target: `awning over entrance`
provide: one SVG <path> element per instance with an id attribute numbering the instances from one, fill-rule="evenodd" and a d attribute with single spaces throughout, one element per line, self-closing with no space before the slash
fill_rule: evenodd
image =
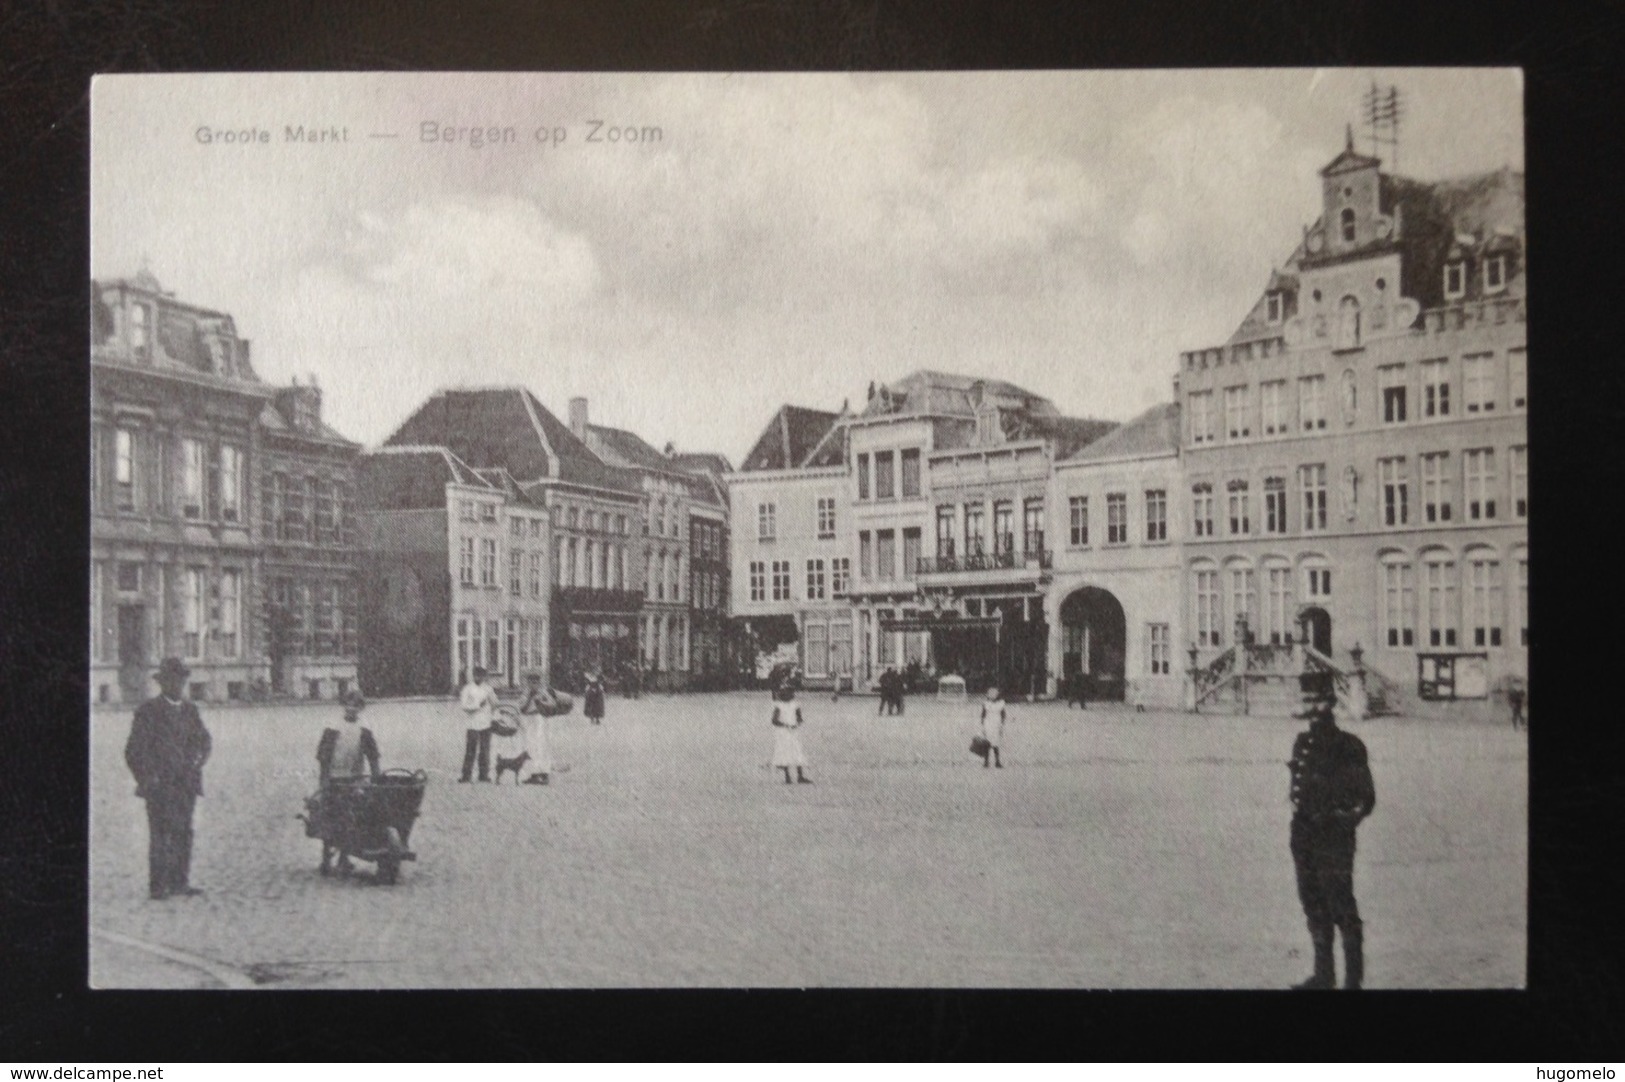
<path id="1" fill-rule="evenodd" d="M 936 616 L 923 614 L 915 617 L 884 619 L 878 622 L 881 631 L 913 632 L 924 631 L 928 632 L 979 629 L 996 630 L 1004 624 L 1000 616 L 976 617 L 953 615 Z"/>

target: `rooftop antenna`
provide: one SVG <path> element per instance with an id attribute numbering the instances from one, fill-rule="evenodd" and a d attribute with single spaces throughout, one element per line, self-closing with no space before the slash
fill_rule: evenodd
<path id="1" fill-rule="evenodd" d="M 1397 171 L 1400 128 L 1404 109 L 1404 102 L 1396 84 L 1381 88 L 1374 80 L 1363 98 L 1363 120 L 1367 136 L 1371 143 L 1373 156 L 1381 157 L 1381 147 L 1391 148 L 1390 167 Z"/>

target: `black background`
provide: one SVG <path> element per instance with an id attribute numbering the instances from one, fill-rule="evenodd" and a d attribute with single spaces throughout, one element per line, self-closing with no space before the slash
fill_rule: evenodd
<path id="1" fill-rule="evenodd" d="M 1617 427 L 1625 392 L 1619 292 L 1625 266 L 1618 173 L 1618 70 L 1625 10 L 1620 4 L 1214 3 L 1169 2 L 1047 5 L 833 2 L 362 3 L 23 2 L 0 6 L 0 616 L 0 1060 L 49 1062 L 322 1059 L 905 1059 L 1618 1060 L 1625 1041 L 1620 745 L 1622 449 Z M 1379 65 L 1517 64 L 1526 70 L 1535 496 L 1532 682 L 1540 702 L 1532 739 L 1529 991 L 1496 993 L 1238 994 L 921 991 L 481 993 L 93 993 L 86 990 L 88 303 L 88 98 L 92 73 L 203 70 L 698 70 Z"/>

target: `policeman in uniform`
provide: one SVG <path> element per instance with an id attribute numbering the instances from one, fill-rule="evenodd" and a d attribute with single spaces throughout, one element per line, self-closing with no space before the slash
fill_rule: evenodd
<path id="1" fill-rule="evenodd" d="M 1363 928 L 1353 891 L 1353 870 L 1357 825 L 1372 812 L 1376 798 L 1365 745 L 1357 737 L 1338 728 L 1332 713 L 1337 698 L 1331 672 L 1304 672 L 1299 679 L 1305 708 L 1297 717 L 1310 721 L 1309 728 L 1296 737 L 1290 762 L 1293 813 L 1289 844 L 1294 861 L 1298 891 L 1314 950 L 1314 974 L 1295 987 L 1302 989 L 1334 989 L 1333 928 L 1342 930 L 1345 964 L 1344 989 L 1360 989 L 1363 978 Z"/>

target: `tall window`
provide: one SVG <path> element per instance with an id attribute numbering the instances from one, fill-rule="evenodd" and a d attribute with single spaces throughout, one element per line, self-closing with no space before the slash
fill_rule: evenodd
<path id="1" fill-rule="evenodd" d="M 1168 675 L 1171 671 L 1171 641 L 1169 624 L 1153 623 L 1148 625 L 1149 650 L 1148 655 L 1148 672 L 1153 675 Z"/>
<path id="2" fill-rule="evenodd" d="M 1343 243 L 1352 244 L 1356 239 L 1356 224 L 1355 213 L 1352 208 L 1344 207 L 1340 213 L 1340 233 Z"/>
<path id="3" fill-rule="evenodd" d="M 831 559 L 831 596 L 838 599 L 848 595 L 850 584 L 850 557 L 836 557 Z"/>
<path id="4" fill-rule="evenodd" d="M 984 521 L 984 507 L 981 502 L 964 504 L 964 548 L 966 555 L 979 555 L 983 553 Z"/>
<path id="5" fill-rule="evenodd" d="M 906 580 L 912 580 L 917 573 L 922 551 L 922 535 L 919 527 L 907 527 L 902 530 L 902 562 L 899 577 Z"/>
<path id="6" fill-rule="evenodd" d="M 1337 332 L 1337 348 L 1350 349 L 1359 347 L 1361 343 L 1362 328 L 1360 304 L 1356 298 L 1350 294 L 1342 298 L 1339 304 Z"/>
<path id="7" fill-rule="evenodd" d="M 749 596 L 751 601 L 757 602 L 766 600 L 766 569 L 764 561 L 750 561 L 749 566 Z"/>
<path id="8" fill-rule="evenodd" d="M 1284 563 L 1272 563 L 1265 567 L 1266 605 L 1264 616 L 1264 627 L 1260 628 L 1261 635 L 1267 635 L 1270 644 L 1282 644 L 1291 630 L 1292 601 L 1291 568 Z"/>
<path id="9" fill-rule="evenodd" d="M 1073 496 L 1068 499 L 1070 528 L 1069 538 L 1071 546 L 1080 547 L 1089 545 L 1088 496 Z"/>
<path id="10" fill-rule="evenodd" d="M 203 631 L 207 623 L 205 610 L 206 600 L 204 568 L 193 567 L 186 570 L 183 581 L 183 645 L 184 655 L 188 660 L 202 657 L 202 645 Z"/>
<path id="11" fill-rule="evenodd" d="M 1233 480 L 1227 483 L 1227 504 L 1229 531 L 1231 535 L 1244 535 L 1250 533 L 1249 490 L 1248 482 L 1244 480 Z"/>
<path id="12" fill-rule="evenodd" d="M 1381 389 L 1382 419 L 1385 424 L 1403 423 L 1407 418 L 1407 388 L 1403 363 L 1379 367 L 1379 384 Z"/>
<path id="13" fill-rule="evenodd" d="M 539 551 L 532 551 L 529 555 L 529 593 L 531 598 L 536 599 L 542 597 L 543 571 L 543 553 Z"/>
<path id="14" fill-rule="evenodd" d="M 1261 383 L 1260 388 L 1261 396 L 1262 428 L 1264 435 L 1274 435 L 1287 433 L 1289 425 L 1286 402 L 1286 382 L 1282 380 L 1273 380 Z"/>
<path id="15" fill-rule="evenodd" d="M 509 556 L 509 588 L 510 596 L 519 597 L 523 595 L 523 553 L 517 549 L 510 549 Z"/>
<path id="16" fill-rule="evenodd" d="M 1285 478 L 1277 476 L 1265 478 L 1263 486 L 1266 532 L 1272 534 L 1284 534 L 1287 530 L 1287 500 Z"/>
<path id="17" fill-rule="evenodd" d="M 1266 322 L 1272 325 L 1281 323 L 1283 319 L 1284 306 L 1283 302 L 1284 296 L 1281 291 L 1271 291 L 1266 294 Z"/>
<path id="18" fill-rule="evenodd" d="M 1470 414 L 1484 412 L 1493 412 L 1495 408 L 1495 383 L 1493 366 L 1494 358 L 1492 354 L 1485 353 L 1463 357 L 1463 388 L 1466 412 Z"/>
<path id="19" fill-rule="evenodd" d="M 1514 446 L 1509 449 L 1509 472 L 1511 480 L 1511 493 L 1513 514 L 1516 519 L 1525 519 L 1528 515 L 1528 481 L 1527 446 Z"/>
<path id="20" fill-rule="evenodd" d="M 1192 518 L 1194 535 L 1198 537 L 1214 536 L 1214 502 L 1211 484 L 1204 482 L 1193 485 L 1193 514 Z"/>
<path id="21" fill-rule="evenodd" d="M 759 541 L 770 541 L 776 538 L 776 504 L 772 502 L 763 502 L 758 504 L 758 516 L 757 521 Z"/>
<path id="22" fill-rule="evenodd" d="M 221 574 L 219 592 L 219 641 L 221 657 L 234 658 L 239 657 L 241 622 L 241 573 L 236 570 L 223 570 Z"/>
<path id="23" fill-rule="evenodd" d="M 1527 358 L 1525 349 L 1515 349 L 1508 352 L 1509 372 L 1509 397 L 1511 408 L 1522 409 L 1527 407 Z"/>
<path id="24" fill-rule="evenodd" d="M 1406 525 L 1408 521 L 1408 478 L 1405 459 L 1400 457 L 1378 459 L 1379 484 L 1382 492 L 1383 524 L 1390 527 Z"/>
<path id="25" fill-rule="evenodd" d="M 1423 572 L 1423 585 L 1428 637 L 1428 645 L 1435 647 L 1453 647 L 1457 645 L 1456 564 L 1448 555 L 1440 552 L 1432 552 L 1424 555 Z"/>
<path id="26" fill-rule="evenodd" d="M 1195 572 L 1196 590 L 1197 644 L 1203 646 L 1217 646 L 1221 644 L 1223 623 L 1220 605 L 1219 574 L 1217 570 L 1203 570 Z"/>
<path id="27" fill-rule="evenodd" d="M 1448 376 L 1448 360 L 1443 358 L 1421 361 L 1423 400 L 1423 413 L 1425 417 L 1450 416 L 1450 386 Z"/>
<path id="28" fill-rule="evenodd" d="M 836 534 L 836 501 L 834 497 L 819 497 L 816 504 L 817 524 L 817 536 L 821 539 L 827 539 L 834 538 Z"/>
<path id="29" fill-rule="evenodd" d="M 1501 613 L 1504 602 L 1500 562 L 1494 555 L 1483 550 L 1468 553 L 1468 610 L 1467 625 L 1472 628 L 1473 646 L 1480 647 L 1502 645 Z"/>
<path id="30" fill-rule="evenodd" d="M 875 476 L 875 494 L 877 499 L 890 499 L 895 497 L 896 493 L 894 467 L 894 451 L 878 451 L 874 453 Z"/>
<path id="31" fill-rule="evenodd" d="M 895 531 L 890 529 L 876 531 L 876 577 L 881 580 L 891 580 L 896 578 L 896 540 Z"/>
<path id="32" fill-rule="evenodd" d="M 1390 647 L 1409 647 L 1415 644 L 1415 596 L 1414 569 L 1408 561 L 1396 557 L 1385 560 L 1382 566 L 1383 598 L 1383 620 L 1386 645 Z"/>
<path id="33" fill-rule="evenodd" d="M 1250 428 L 1247 416 L 1247 388 L 1243 386 L 1225 388 L 1224 398 L 1225 426 L 1229 439 L 1236 439 L 1250 436 Z"/>
<path id="34" fill-rule="evenodd" d="M 920 452 L 918 448 L 903 449 L 900 454 L 900 469 L 901 495 L 906 498 L 920 496 Z"/>
<path id="35" fill-rule="evenodd" d="M 1023 506 L 1023 550 L 1028 553 L 1038 553 L 1043 551 L 1045 542 L 1044 529 L 1044 503 L 1042 499 L 1027 499 Z"/>
<path id="36" fill-rule="evenodd" d="M 1421 455 L 1421 466 L 1425 518 L 1428 523 L 1451 521 L 1452 516 L 1451 491 L 1451 473 L 1447 451 Z"/>
<path id="37" fill-rule="evenodd" d="M 776 601 L 788 600 L 792 598 L 791 590 L 790 565 L 789 560 L 774 560 L 772 564 L 772 599 Z"/>
<path id="38" fill-rule="evenodd" d="M 1326 468 L 1324 464 L 1302 466 L 1298 468 L 1299 485 L 1303 498 L 1303 528 L 1305 532 L 1324 531 L 1327 527 L 1327 509 Z"/>
<path id="39" fill-rule="evenodd" d="M 1001 553 L 1011 552 L 1013 548 L 1013 504 L 1009 501 L 996 501 L 994 505 L 993 520 L 995 551 Z"/>
<path id="40" fill-rule="evenodd" d="M 150 353 L 150 338 L 148 322 L 149 317 L 147 306 L 140 304 L 131 304 L 129 309 L 130 321 L 129 335 L 132 352 L 139 358 L 146 358 Z"/>
<path id="41" fill-rule="evenodd" d="M 1245 616 L 1250 629 L 1257 629 L 1257 600 L 1256 577 L 1252 567 L 1238 566 L 1229 567 L 1231 614 L 1232 619 L 1241 616 Z"/>
<path id="42" fill-rule="evenodd" d="M 1215 438 L 1212 391 L 1192 392 L 1189 398 L 1191 433 L 1191 443 L 1212 442 Z"/>
<path id="43" fill-rule="evenodd" d="M 1504 255 L 1495 255 L 1487 258 L 1484 265 L 1485 289 L 1487 293 L 1498 292 L 1505 288 L 1506 282 L 1506 260 Z"/>
<path id="44" fill-rule="evenodd" d="M 467 522 L 473 522 L 477 521 L 477 516 L 474 501 L 466 499 L 459 501 L 459 513 L 460 521 Z"/>
<path id="45" fill-rule="evenodd" d="M 939 557 L 953 557 L 955 549 L 956 508 L 952 505 L 942 505 L 937 508 L 936 517 L 936 552 Z"/>
<path id="46" fill-rule="evenodd" d="M 1300 378 L 1298 382 L 1299 402 L 1299 415 L 1302 429 L 1306 431 L 1326 428 L 1325 378 L 1321 375 Z"/>
<path id="47" fill-rule="evenodd" d="M 1167 537 L 1167 495 L 1165 489 L 1145 490 L 1146 534 L 1146 541 L 1151 542 L 1165 541 Z"/>
<path id="48" fill-rule="evenodd" d="M 1106 499 L 1108 518 L 1107 545 L 1127 544 L 1128 540 L 1128 519 L 1126 499 L 1126 493 L 1108 493 Z"/>
<path id="49" fill-rule="evenodd" d="M 480 585 L 489 586 L 497 586 L 497 542 L 493 539 L 480 539 Z"/>
<path id="50" fill-rule="evenodd" d="M 460 556 L 459 581 L 461 585 L 472 586 L 475 580 L 475 540 L 470 537 L 462 537 L 460 541 Z"/>
<path id="51" fill-rule="evenodd" d="M 806 566 L 806 591 L 805 598 L 809 601 L 822 600 L 826 599 L 826 581 L 825 560 L 818 558 L 807 559 Z"/>
<path id="52" fill-rule="evenodd" d="M 1529 635 L 1528 631 L 1529 615 L 1528 561 L 1526 556 L 1520 554 L 1516 562 L 1517 590 L 1517 606 L 1519 630 L 1519 646 L 1529 646 Z"/>
<path id="53" fill-rule="evenodd" d="M 182 495 L 182 510 L 184 518 L 199 519 L 204 518 L 205 508 L 206 449 L 202 441 L 184 437 L 181 441 L 183 476 Z"/>
<path id="54" fill-rule="evenodd" d="M 1304 567 L 1306 591 L 1308 597 L 1322 599 L 1330 597 L 1331 593 L 1331 569 L 1317 564 Z"/>
<path id="55" fill-rule="evenodd" d="M 242 453 L 237 447 L 225 443 L 220 449 L 219 494 L 220 503 L 219 510 L 220 518 L 228 522 L 237 522 L 243 519 L 241 500 L 243 482 Z"/>
<path id="56" fill-rule="evenodd" d="M 1493 449 L 1476 449 L 1463 452 L 1465 471 L 1465 497 L 1469 520 L 1493 520 L 1496 516 L 1497 482 Z"/>
<path id="57" fill-rule="evenodd" d="M 121 511 L 133 511 L 135 507 L 135 480 L 136 474 L 133 431 L 126 428 L 118 428 L 115 433 L 115 482 L 117 507 Z"/>
<path id="58" fill-rule="evenodd" d="M 500 646 L 500 634 L 501 626 L 499 620 L 486 620 L 486 659 L 485 664 L 492 674 L 499 674 L 504 671 Z"/>
<path id="59" fill-rule="evenodd" d="M 858 499 L 865 500 L 870 499 L 870 455 L 865 452 L 857 455 L 857 469 Z"/>
<path id="60" fill-rule="evenodd" d="M 667 595 L 668 567 L 668 555 L 664 552 L 660 552 L 657 557 L 657 564 L 652 570 L 656 600 L 665 600 Z M 777 569 L 777 562 L 775 562 L 775 572 Z"/>

